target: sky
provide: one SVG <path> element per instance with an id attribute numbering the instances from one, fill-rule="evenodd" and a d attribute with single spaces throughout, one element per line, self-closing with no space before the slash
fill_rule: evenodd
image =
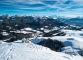
<path id="1" fill-rule="evenodd" d="M 72 17 L 83 16 L 83 0 L 0 0 L 0 15 L 5 14 L 14 15 L 18 14 L 23 15 L 33 15 L 46 16 L 50 16 L 55 15 L 59 16 Z"/>

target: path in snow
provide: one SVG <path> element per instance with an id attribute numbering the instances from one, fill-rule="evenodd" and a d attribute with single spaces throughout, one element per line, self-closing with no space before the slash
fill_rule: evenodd
<path id="1" fill-rule="evenodd" d="M 80 60 L 82 60 L 83 58 L 80 56 L 73 56 L 73 57 L 64 53 L 55 52 L 51 50 L 48 48 L 33 44 L 25 43 L 17 42 L 15 42 L 11 43 L 1 43 L 0 46 L 1 47 L 0 50 L 0 60 L 79 60 L 75 58 L 80 58 Z"/>

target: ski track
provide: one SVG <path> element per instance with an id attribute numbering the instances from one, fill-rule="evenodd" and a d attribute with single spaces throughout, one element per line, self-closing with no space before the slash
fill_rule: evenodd
<path id="1" fill-rule="evenodd" d="M 0 50 L 3 49 L 5 49 L 4 53 L 3 51 L 1 55 L 0 53 L 0 58 L 4 57 L 3 58 L 3 59 L 8 60 L 10 60 L 12 58 L 11 54 L 12 54 L 15 48 L 14 45 L 10 44 L 5 45 L 7 46 L 2 46 Z"/>

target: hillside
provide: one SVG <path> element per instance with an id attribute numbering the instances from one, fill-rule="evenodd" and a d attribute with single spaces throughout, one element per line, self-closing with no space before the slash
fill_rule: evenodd
<path id="1" fill-rule="evenodd" d="M 65 32 L 62 32 L 61 29 L 65 29 L 76 30 L 81 30 L 81 27 L 71 26 L 67 24 L 66 24 L 61 21 L 60 20 L 45 16 L 41 17 L 42 16 L 38 17 L 40 16 L 17 16 L 19 15 L 11 16 L 7 15 L 4 15 L 0 16 L 0 40 L 3 40 L 7 42 L 10 41 L 11 42 L 16 40 L 21 39 L 25 37 L 25 38 L 29 38 L 38 36 L 47 37 L 58 36 L 62 36 L 66 35 Z M 6 41 L 7 40 L 9 41 Z"/>
<path id="2" fill-rule="evenodd" d="M 78 59 L 82 60 L 83 58 L 83 57 L 82 57 L 78 55 L 77 56 L 71 55 L 73 56 L 63 53 L 55 52 L 51 50 L 48 48 L 40 46 L 30 43 L 23 43 L 20 41 L 15 41 L 17 42 L 10 43 L 6 43 L 2 42 L 2 44 L 0 41 L 0 48 L 1 46 L 0 51 L 0 59 L 3 60 L 78 60 Z"/>
<path id="3" fill-rule="evenodd" d="M 2 60 L 78 60 L 78 59 L 82 60 L 83 58 L 83 39 L 82 41 L 83 37 L 83 28 L 79 26 L 75 26 L 67 24 L 57 19 L 52 18 L 44 16 L 43 17 L 33 16 L 11 16 L 5 15 L 7 16 L 0 16 L 0 26 L 1 24 L 0 29 L 0 58 Z"/>

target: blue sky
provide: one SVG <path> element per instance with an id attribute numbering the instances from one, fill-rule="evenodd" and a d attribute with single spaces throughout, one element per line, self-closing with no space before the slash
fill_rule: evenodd
<path id="1" fill-rule="evenodd" d="M 47 15 L 54 15 L 63 16 L 70 17 L 83 16 L 83 0 L 0 0 L 0 15 L 5 14 L 13 15 L 17 14 L 24 15 L 38 15 L 42 16 Z"/>

